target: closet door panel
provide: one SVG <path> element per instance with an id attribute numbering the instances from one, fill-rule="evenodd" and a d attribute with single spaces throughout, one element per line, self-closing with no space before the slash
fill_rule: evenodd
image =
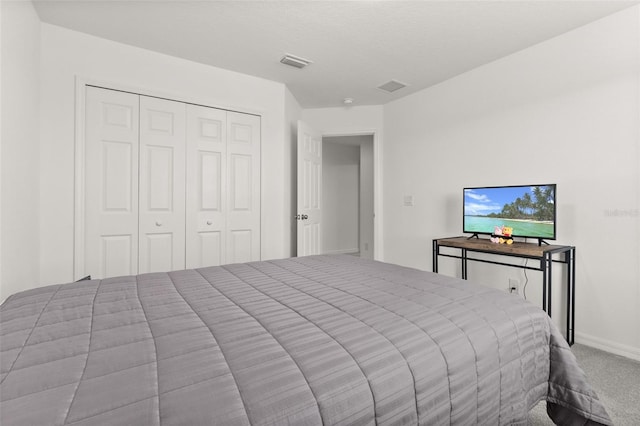
<path id="1" fill-rule="evenodd" d="M 251 155 L 245 155 L 233 154 L 229 157 L 230 195 L 230 210 L 236 212 L 252 212 L 253 191 L 252 189 L 253 181 L 253 174 L 252 165 L 253 159 Z"/>
<path id="2" fill-rule="evenodd" d="M 187 154 L 186 229 L 186 264 L 188 268 L 220 265 L 226 262 L 225 250 L 226 240 L 224 231 L 226 227 L 226 192 L 227 184 L 226 111 L 193 105 L 187 105 Z"/>
<path id="3" fill-rule="evenodd" d="M 260 117 L 252 115 L 232 112 L 227 112 L 227 130 L 228 173 L 229 179 L 228 185 L 227 234 L 227 251 L 229 263 L 253 261 L 260 260 Z"/>
<path id="4" fill-rule="evenodd" d="M 229 256 L 232 260 L 229 263 L 239 263 L 252 261 L 253 253 L 253 248 L 254 232 L 250 229 L 229 230 L 229 244 L 228 248 L 229 252 Z"/>
<path id="5" fill-rule="evenodd" d="M 84 274 L 97 278 L 134 274 L 138 273 L 137 263 L 138 249 L 138 119 L 139 103 L 137 95 L 88 86 L 86 90 L 85 107 L 85 134 L 84 157 L 85 171 L 84 204 Z"/>
<path id="6" fill-rule="evenodd" d="M 107 235 L 101 237 L 100 254 L 104 266 L 99 277 L 109 277 L 130 275 L 137 269 L 137 265 L 133 261 L 138 253 L 133 253 L 133 249 L 138 245 L 134 241 L 135 235 Z M 91 275 L 94 278 L 98 278 L 97 274 L 95 277 Z"/>
<path id="7" fill-rule="evenodd" d="M 139 241 L 139 273 L 168 271 L 185 268 L 185 230 L 184 226 L 185 216 L 185 104 L 178 102 L 144 96 L 140 96 L 140 182 L 139 205 L 140 226 Z"/>
<path id="8" fill-rule="evenodd" d="M 217 266 L 224 263 L 222 259 L 227 258 L 224 255 L 222 241 L 223 235 L 223 231 L 202 231 L 197 233 L 195 242 L 196 246 L 191 249 L 193 249 L 193 253 L 189 259 L 190 264 L 189 268 L 195 268 L 209 266 Z"/>
<path id="9" fill-rule="evenodd" d="M 185 269 L 181 266 L 174 267 L 175 257 L 173 252 L 175 246 L 173 233 L 146 233 L 143 237 L 145 241 L 141 245 L 146 251 L 140 255 L 140 270 L 147 272 L 152 272 L 167 271 L 177 269 Z"/>

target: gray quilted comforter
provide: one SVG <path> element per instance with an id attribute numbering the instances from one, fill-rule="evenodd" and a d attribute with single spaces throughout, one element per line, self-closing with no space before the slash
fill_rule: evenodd
<path id="1" fill-rule="evenodd" d="M 374 424 L 475 425 L 526 424 L 527 412 L 541 399 L 548 400 L 549 414 L 560 424 L 610 424 L 609 418 L 586 381 L 569 348 L 542 310 L 512 295 L 445 276 L 349 256 L 314 256 L 301 258 L 96 280 L 40 288 L 13 295 L 1 306 L 0 424 L 5 425 L 286 425 L 370 425 Z"/>

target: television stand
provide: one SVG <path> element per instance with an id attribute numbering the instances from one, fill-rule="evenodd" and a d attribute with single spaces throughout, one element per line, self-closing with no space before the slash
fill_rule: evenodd
<path id="1" fill-rule="evenodd" d="M 538 238 L 538 246 L 542 246 L 543 244 L 547 245 L 551 245 L 548 242 L 541 238 Z"/>
<path id="2" fill-rule="evenodd" d="M 473 238 L 479 239 L 479 234 L 477 233 L 473 233 L 473 235 L 472 235 L 467 238 L 469 240 Z"/>
<path id="3" fill-rule="evenodd" d="M 433 240 L 433 272 L 438 273 L 438 260 L 439 256 L 461 259 L 461 267 L 462 279 L 467 279 L 468 272 L 467 261 L 473 261 L 539 271 L 543 272 L 542 295 L 542 308 L 551 318 L 552 310 L 552 267 L 554 263 L 562 263 L 566 265 L 566 298 L 566 341 L 573 346 L 575 329 L 575 246 L 551 245 L 540 239 L 537 243 L 514 242 L 510 244 L 499 244 L 493 243 L 488 239 L 473 239 L 461 236 Z M 490 260 L 468 255 L 472 253 L 479 253 L 534 260 L 538 262 L 537 266 L 522 265 L 500 260 Z M 443 247 L 450 249 L 459 249 L 460 253 L 442 252 Z"/>

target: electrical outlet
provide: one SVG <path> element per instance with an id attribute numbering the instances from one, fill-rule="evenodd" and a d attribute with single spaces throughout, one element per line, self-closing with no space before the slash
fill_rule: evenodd
<path id="1" fill-rule="evenodd" d="M 509 280 L 509 285 L 508 289 L 510 293 L 514 293 L 519 294 L 519 282 L 517 279 L 511 278 Z"/>

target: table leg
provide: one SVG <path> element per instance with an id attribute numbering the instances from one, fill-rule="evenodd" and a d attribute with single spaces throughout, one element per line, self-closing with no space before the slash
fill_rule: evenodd
<path id="1" fill-rule="evenodd" d="M 567 284 L 568 289 L 567 300 L 567 341 L 570 346 L 574 344 L 575 322 L 575 247 L 572 247 L 566 254 L 569 258 L 567 264 L 568 271 Z"/>
<path id="2" fill-rule="evenodd" d="M 548 275 L 547 286 L 547 297 L 548 301 L 547 306 L 548 310 L 547 312 L 550 318 L 552 315 L 552 267 L 553 263 L 552 259 L 552 256 L 549 252 L 548 257 L 548 267 L 547 271 Z"/>
<path id="3" fill-rule="evenodd" d="M 546 313 L 547 311 L 547 283 L 548 279 L 547 274 L 547 260 L 546 255 L 541 259 L 540 259 L 542 275 L 543 280 L 542 287 L 542 308 Z"/>
<path id="4" fill-rule="evenodd" d="M 467 279 L 467 272 L 468 274 L 467 265 L 467 251 L 466 249 L 462 249 L 462 279 Z"/>
<path id="5" fill-rule="evenodd" d="M 438 240 L 433 240 L 432 247 L 432 269 L 434 273 L 438 273 L 438 265 L 439 245 L 437 241 Z"/>

